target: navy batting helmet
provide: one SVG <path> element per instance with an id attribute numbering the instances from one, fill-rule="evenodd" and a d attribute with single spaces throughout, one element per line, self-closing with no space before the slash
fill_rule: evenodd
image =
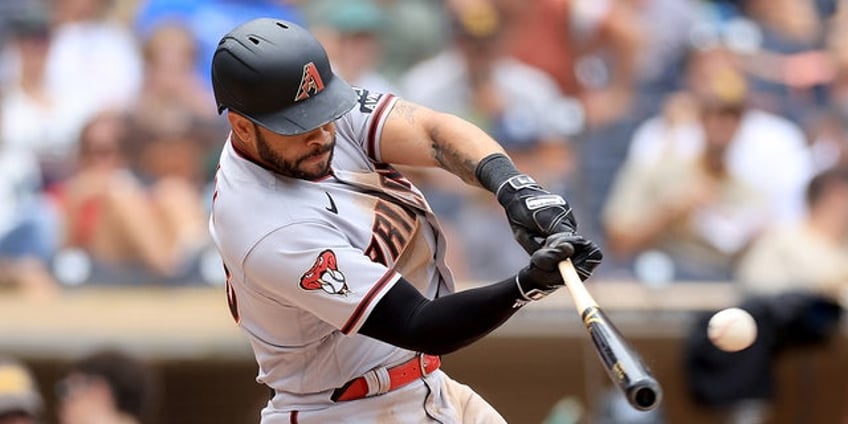
<path id="1" fill-rule="evenodd" d="M 301 134 L 319 127 L 338 118 L 350 110 L 356 102 L 356 93 L 346 82 L 333 73 L 325 50 L 315 37 L 305 29 L 291 22 L 268 18 L 259 18 L 242 24 L 223 36 L 213 56 L 211 73 L 214 93 L 219 113 L 227 109 L 240 113 L 252 121 L 278 134 L 289 135 Z"/>

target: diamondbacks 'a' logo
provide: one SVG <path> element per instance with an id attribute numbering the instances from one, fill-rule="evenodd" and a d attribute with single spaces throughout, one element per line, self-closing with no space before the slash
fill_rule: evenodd
<path id="1" fill-rule="evenodd" d="M 328 293 L 346 295 L 349 291 L 344 274 L 339 271 L 336 257 L 333 251 L 328 249 L 321 252 L 316 260 L 308 271 L 301 276 L 300 281 L 300 287 L 306 290 L 323 290 Z"/>
<path id="2" fill-rule="evenodd" d="M 303 66 L 303 72 L 298 91 L 294 101 L 301 101 L 321 92 L 324 88 L 324 84 L 315 64 L 313 62 L 309 62 Z"/>

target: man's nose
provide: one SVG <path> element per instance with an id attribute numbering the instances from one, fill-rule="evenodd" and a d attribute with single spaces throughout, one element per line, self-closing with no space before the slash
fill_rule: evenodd
<path id="1" fill-rule="evenodd" d="M 326 140 L 330 131 L 329 125 L 324 125 L 308 133 L 305 140 L 307 144 L 318 144 L 322 145 L 326 143 Z"/>

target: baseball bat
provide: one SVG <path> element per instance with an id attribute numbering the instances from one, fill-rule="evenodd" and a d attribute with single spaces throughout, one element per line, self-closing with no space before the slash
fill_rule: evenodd
<path id="1" fill-rule="evenodd" d="M 644 364 L 636 351 L 621 334 L 598 305 L 577 274 L 570 259 L 559 262 L 559 269 L 580 315 L 593 342 L 596 351 L 611 380 L 624 394 L 630 405 L 641 411 L 652 410 L 658 406 L 662 398 L 662 390 L 660 384 Z"/>

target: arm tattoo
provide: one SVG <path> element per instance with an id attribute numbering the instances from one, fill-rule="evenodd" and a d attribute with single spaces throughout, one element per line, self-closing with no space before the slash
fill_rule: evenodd
<path id="1" fill-rule="evenodd" d="M 415 114 L 417 107 L 410 103 L 400 100 L 394 105 L 393 111 L 398 114 L 398 116 L 404 119 L 407 123 L 412 124 L 415 122 Z"/>
<path id="2" fill-rule="evenodd" d="M 446 142 L 443 137 L 438 128 L 431 129 L 430 137 L 433 141 L 430 146 L 432 154 L 440 167 L 458 176 L 466 183 L 480 186 L 475 174 L 477 162 L 467 157 L 450 143 Z M 400 100 L 394 105 L 394 111 L 398 116 L 409 124 L 413 124 L 417 121 L 415 116 L 419 108 L 415 104 Z"/>
<path id="3" fill-rule="evenodd" d="M 432 134 L 432 138 L 434 141 L 432 145 L 434 156 L 440 167 L 458 176 L 466 183 L 474 185 L 480 185 L 475 175 L 476 162 L 457 149 L 452 144 L 442 142 L 438 129 L 435 129 Z"/>

